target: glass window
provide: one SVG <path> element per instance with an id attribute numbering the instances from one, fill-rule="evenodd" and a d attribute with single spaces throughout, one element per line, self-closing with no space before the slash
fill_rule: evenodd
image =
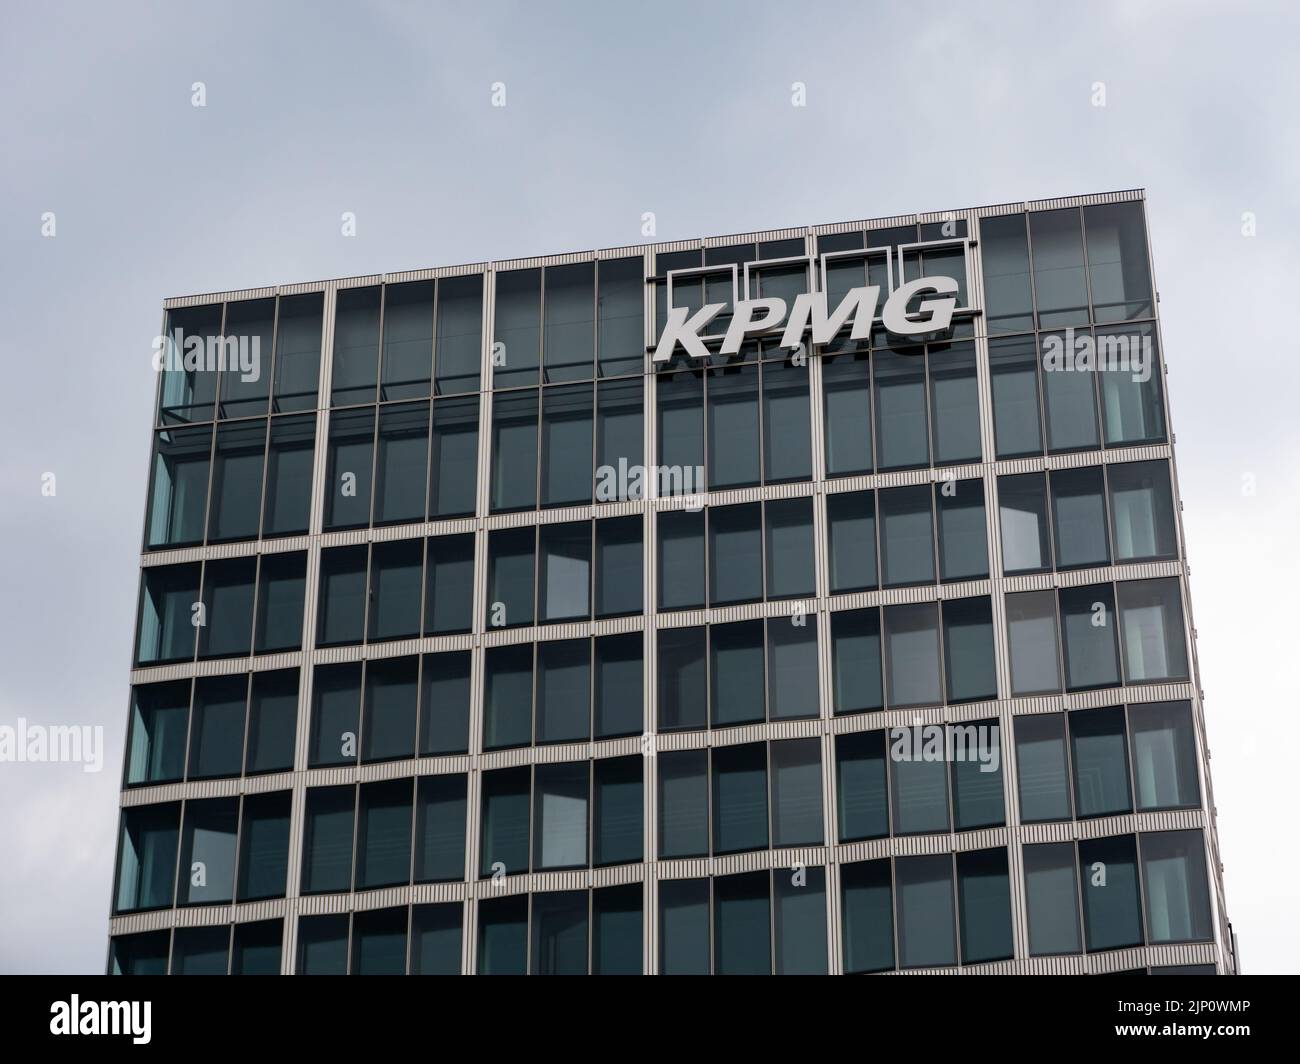
<path id="1" fill-rule="evenodd" d="M 531 973 L 535 975 L 586 975 L 588 970 L 588 892 L 580 890 L 532 894 L 531 951 Z"/>
<path id="2" fill-rule="evenodd" d="M 842 734 L 836 737 L 837 793 L 840 842 L 883 837 L 889 835 L 889 817 L 886 776 L 885 731 L 871 731 Z"/>
<path id="3" fill-rule="evenodd" d="M 817 651 L 817 617 L 800 614 L 788 618 L 767 618 L 767 685 L 768 714 L 771 720 L 817 717 L 820 709 Z"/>
<path id="4" fill-rule="evenodd" d="M 659 609 L 664 610 L 697 608 L 705 605 L 705 514 L 702 509 L 695 512 L 685 511 L 664 511 L 657 514 L 659 549 L 658 565 L 659 573 Z"/>
<path id="5" fill-rule="evenodd" d="M 1054 843 L 1042 845 L 1028 845 L 1023 848 L 1028 916 L 1030 954 L 1034 956 L 1076 953 L 1080 951 L 1079 902 L 1074 843 Z"/>
<path id="6" fill-rule="evenodd" d="M 1142 945 L 1143 940 L 1142 920 L 1139 909 L 1139 891 L 1137 875 L 1135 838 L 1130 835 L 1083 840 L 1078 844 L 1083 883 L 1083 904 L 1088 950 L 1093 951 Z"/>
<path id="7" fill-rule="evenodd" d="M 1165 440 L 1166 434 L 1161 389 L 1161 365 L 1154 324 L 1146 324 L 1096 329 L 1097 359 L 1101 385 L 1103 420 L 1107 445 L 1112 447 Z"/>
<path id="8" fill-rule="evenodd" d="M 174 683 L 142 685 L 133 688 L 126 775 L 126 785 L 153 784 L 180 780 L 184 775 L 190 695 L 190 681 L 178 681 Z"/>
<path id="9" fill-rule="evenodd" d="M 362 761 L 373 761 L 413 757 L 415 753 L 419 658 L 411 657 L 381 659 L 368 662 L 365 669 L 365 692 Z"/>
<path id="10" fill-rule="evenodd" d="M 765 484 L 811 477 L 811 434 L 809 404 L 809 371 L 806 360 L 802 366 L 788 361 L 767 361 L 762 367 L 764 445 L 763 450 Z"/>
<path id="11" fill-rule="evenodd" d="M 885 653 L 887 664 L 888 700 L 891 708 L 919 705 L 938 705 L 942 699 L 941 691 L 937 609 L 932 602 L 885 607 Z"/>
<path id="12" fill-rule="evenodd" d="M 461 971 L 462 933 L 463 906 L 460 902 L 441 904 L 415 905 L 412 909 L 410 939 L 410 975 L 458 975 Z"/>
<path id="13" fill-rule="evenodd" d="M 283 931 L 283 920 L 272 920 L 238 924 L 234 925 L 230 969 L 232 975 L 280 975 Z"/>
<path id="14" fill-rule="evenodd" d="M 590 576 L 592 552 L 592 527 L 588 520 L 563 524 L 542 525 L 539 530 L 538 591 L 539 622 L 553 622 L 589 617 L 591 613 Z"/>
<path id="15" fill-rule="evenodd" d="M 417 281 L 407 283 L 385 285 L 384 297 L 383 342 L 380 399 L 386 400 L 423 397 L 430 395 L 434 328 L 434 281 Z"/>
<path id="16" fill-rule="evenodd" d="M 952 464 L 960 462 L 979 462 L 982 453 L 975 348 L 972 342 L 953 344 L 929 345 L 930 391 L 934 460 L 936 464 Z"/>
<path id="17" fill-rule="evenodd" d="M 331 405 L 336 406 L 375 401 L 380 343 L 381 286 L 369 286 L 338 291 L 335 317 Z"/>
<path id="18" fill-rule="evenodd" d="M 1111 559 L 1107 541 L 1105 495 L 1102 467 L 1094 466 L 1054 471 L 1050 476 L 1057 567 L 1063 568 L 1107 565 Z"/>
<path id="19" fill-rule="evenodd" d="M 362 784 L 360 788 L 360 808 L 357 820 L 356 890 L 410 883 L 411 870 L 412 782 L 409 778 Z"/>
<path id="20" fill-rule="evenodd" d="M 884 587 L 935 582 L 935 569 L 930 487 L 925 484 L 880 490 L 879 499 L 881 522 L 881 557 Z"/>
<path id="21" fill-rule="evenodd" d="M 284 896 L 286 889 L 290 835 L 291 792 L 283 791 L 266 794 L 248 795 L 244 800 L 239 842 L 239 864 L 237 900 L 241 902 Z"/>
<path id="22" fill-rule="evenodd" d="M 267 461 L 265 499 L 263 505 L 262 533 L 264 537 L 305 533 L 309 529 L 313 455 L 315 443 L 315 416 L 272 418 Z"/>
<path id="23" fill-rule="evenodd" d="M 492 434 L 491 509 L 497 511 L 532 509 L 537 502 L 538 396 L 536 389 L 522 392 L 498 395 L 493 399 Z"/>
<path id="24" fill-rule="evenodd" d="M 1203 835 L 1199 830 L 1148 833 L 1140 836 L 1143 880 L 1145 887 L 1147 925 L 1151 944 L 1210 940 L 1213 934 Z"/>
<path id="25" fill-rule="evenodd" d="M 1176 557 L 1178 548 L 1168 464 L 1165 460 L 1107 465 L 1116 561 L 1127 562 Z"/>
<path id="26" fill-rule="evenodd" d="M 189 766 L 188 775 L 192 779 L 239 775 L 242 767 L 248 678 L 243 674 L 235 676 L 200 677 L 196 680 L 190 734 Z"/>
<path id="27" fill-rule="evenodd" d="M 996 719 L 969 723 L 949 725 L 948 731 L 953 750 L 952 773 L 954 819 L 957 831 L 1004 824 L 1001 729 Z"/>
<path id="28" fill-rule="evenodd" d="M 997 697 L 996 678 L 993 653 L 993 636 L 991 606 L 989 597 L 973 598 L 947 601 L 943 603 L 945 669 L 949 702 L 970 701 Z"/>
<path id="29" fill-rule="evenodd" d="M 1009 959 L 1013 953 L 1007 850 L 1003 848 L 985 850 L 961 852 L 956 855 L 956 861 L 961 937 L 961 956 L 963 965 Z"/>
<path id="30" fill-rule="evenodd" d="M 870 362 L 865 355 L 846 355 L 823 359 L 822 382 L 824 401 L 826 475 L 832 477 L 868 473 L 873 471 L 871 412 Z"/>
<path id="31" fill-rule="evenodd" d="M 763 558 L 760 502 L 711 509 L 709 513 L 709 551 L 710 605 L 717 606 L 763 599 Z"/>
<path id="32" fill-rule="evenodd" d="M 316 666 L 313 687 L 313 726 L 309 766 L 314 767 L 355 762 L 357 755 L 361 686 L 361 662 Z"/>
<path id="33" fill-rule="evenodd" d="M 476 507 L 479 411 L 477 398 L 438 400 L 433 405 L 430 462 L 431 481 L 428 498 L 429 517 L 435 520 L 474 514 Z"/>
<path id="34" fill-rule="evenodd" d="M 979 225 L 987 326 L 990 334 L 1026 331 L 1033 328 L 1032 295 L 1025 214 L 1020 213 L 980 218 Z"/>
<path id="35" fill-rule="evenodd" d="M 1063 334 L 1041 334 L 1039 338 L 1043 372 L 1042 378 L 1049 451 L 1058 452 L 1097 447 L 1099 438 L 1097 423 L 1094 362 L 1091 346 L 1093 338 L 1090 330 L 1081 329 Z"/>
<path id="36" fill-rule="evenodd" d="M 349 918 L 347 914 L 330 914 L 315 916 L 300 916 L 298 923 L 298 943 L 297 972 L 306 975 L 346 975 L 347 969 Z"/>
<path id="37" fill-rule="evenodd" d="M 201 543 L 203 539 L 209 476 L 209 456 L 212 440 L 212 427 L 187 429 L 164 429 L 156 434 L 146 544 L 151 549 Z"/>
<path id="38" fill-rule="evenodd" d="M 1047 506 L 1044 476 L 1040 472 L 998 477 L 998 495 L 1004 572 L 1009 575 L 1017 573 L 1037 571 L 1050 568 L 1052 563 L 1048 534 Z"/>
<path id="39" fill-rule="evenodd" d="M 257 537 L 262 499 L 262 479 L 267 430 L 265 418 L 254 421 L 221 425 L 217 431 L 208 519 L 208 537 L 210 542 Z"/>
<path id="40" fill-rule="evenodd" d="M 1081 818 L 1126 813 L 1132 810 L 1129 789 L 1129 772 L 1125 736 L 1125 720 L 1123 707 L 1112 707 L 1068 714 L 1077 816 Z"/>
<path id="41" fill-rule="evenodd" d="M 1133 767 L 1138 809 L 1142 811 L 1176 808 L 1192 808 L 1199 805 L 1199 791 L 1196 764 L 1196 747 L 1189 701 L 1141 704 L 1129 706 L 1129 727 L 1133 758 Z"/>
<path id="42" fill-rule="evenodd" d="M 750 364 L 714 370 L 707 383 L 708 434 L 708 483 L 711 490 L 740 487 L 760 483 L 759 399 L 759 369 L 757 365 Z"/>
<path id="43" fill-rule="evenodd" d="M 900 968 L 953 965 L 957 963 L 956 951 L 951 857 L 947 855 L 900 857 L 895 862 L 897 918 Z"/>
<path id="44" fill-rule="evenodd" d="M 643 637 L 640 631 L 601 637 L 594 640 L 595 673 L 594 684 L 594 734 L 597 739 L 639 734 L 644 730 L 643 681 Z"/>
<path id="45" fill-rule="evenodd" d="M 367 570 L 367 547 L 359 545 L 322 550 L 320 564 L 320 598 L 317 641 L 321 645 L 333 645 L 361 642 L 364 635 Z"/>
<path id="46" fill-rule="evenodd" d="M 644 297 L 645 293 L 644 260 L 639 257 L 603 260 L 598 263 L 597 312 L 598 349 L 597 357 L 600 375 L 604 377 L 640 372 L 644 359 Z"/>
<path id="47" fill-rule="evenodd" d="M 824 840 L 822 806 L 821 742 L 817 737 L 771 742 L 772 812 L 773 847 L 821 845 Z"/>
<path id="48" fill-rule="evenodd" d="M 414 882 L 459 881 L 465 876 L 465 840 L 467 805 L 467 777 L 463 774 L 418 777 L 416 792 Z"/>
<path id="49" fill-rule="evenodd" d="M 419 715 L 419 754 L 423 756 L 462 753 L 468 751 L 469 709 L 471 696 L 470 677 L 470 651 L 423 655 L 421 670 L 421 691 Z"/>
<path id="50" fill-rule="evenodd" d="M 878 611 L 874 609 L 831 613 L 832 666 L 832 683 L 835 715 L 883 708 L 883 686 L 880 621 Z"/>
<path id="51" fill-rule="evenodd" d="M 192 659 L 195 652 L 196 627 L 193 623 L 195 604 L 199 602 L 200 564 L 194 563 L 186 565 L 150 567 L 143 572 L 137 648 L 137 665 L 144 665 Z"/>
<path id="52" fill-rule="evenodd" d="M 265 554 L 261 558 L 257 599 L 257 618 L 254 651 L 259 654 L 299 649 L 302 643 L 307 556 L 305 552 Z"/>
<path id="53" fill-rule="evenodd" d="M 882 471 L 923 466 L 930 463 L 924 357 L 920 357 L 923 348 L 909 349 L 905 352 L 881 348 L 873 351 L 875 383 L 878 470 Z"/>
<path id="54" fill-rule="evenodd" d="M 194 421 L 205 421 L 213 418 L 217 381 L 217 372 L 206 368 L 206 359 L 195 357 L 216 349 L 221 329 L 223 306 L 218 303 L 202 306 L 172 310 L 167 313 L 167 348 L 157 353 L 163 374 L 160 393 L 159 422 L 166 424 Z M 186 356 L 195 368 L 185 368 Z"/>
<path id="55" fill-rule="evenodd" d="M 323 293 L 311 293 L 279 298 L 276 336 L 274 412 L 311 409 L 315 407 L 319 381 L 323 326 Z"/>
<path id="56" fill-rule="evenodd" d="M 1182 602 L 1177 578 L 1124 582 L 1117 584 L 1124 660 L 1125 679 L 1129 683 L 1143 683 L 1167 680 L 1185 680 L 1189 676 L 1182 616 Z"/>
<path id="57" fill-rule="evenodd" d="M 813 514 L 812 497 L 767 501 L 765 505 L 765 528 L 767 595 L 768 599 L 815 595 Z"/>
<path id="58" fill-rule="evenodd" d="M 1118 321 L 1154 316 L 1142 204 L 1136 201 L 1091 205 L 1083 208 L 1094 319 L 1101 322 Z"/>
<path id="59" fill-rule="evenodd" d="M 125 808 L 122 813 L 115 900 L 116 913 L 166 907 L 172 904 L 176 879 L 177 848 L 179 835 L 180 803 Z"/>
<path id="60" fill-rule="evenodd" d="M 173 937 L 171 974 L 176 975 L 227 975 L 227 954 L 231 931 L 228 925 L 210 927 L 193 927 L 177 928 Z"/>
<path id="61" fill-rule="evenodd" d="M 1083 587 L 1062 588 L 1059 594 L 1067 690 L 1074 690 L 1111 685 L 1119 682 L 1114 629 L 1114 599 L 1112 585 L 1102 584 Z"/>
<path id="62" fill-rule="evenodd" d="M 924 834 L 949 830 L 948 771 L 944 750 L 932 751 L 929 746 L 929 737 L 922 728 L 898 727 L 888 732 L 892 805 L 894 816 L 894 829 L 897 834 Z M 944 734 L 938 729 L 941 739 Z"/>
<path id="63" fill-rule="evenodd" d="M 527 765 L 504 769 L 484 772 L 482 776 L 482 834 L 480 842 L 480 876 L 487 877 L 497 874 L 517 875 L 529 871 L 530 770 Z"/>
<path id="64" fill-rule="evenodd" d="M 302 892 L 307 893 L 349 891 L 351 883 L 355 795 L 355 787 L 347 786 L 312 788 L 307 791 L 302 878 Z"/>
<path id="65" fill-rule="evenodd" d="M 355 975 L 405 975 L 406 964 L 408 909 L 404 907 L 356 912 L 353 918 L 351 962 L 351 972 Z"/>
<path id="66" fill-rule="evenodd" d="M 327 488 L 324 524 L 325 531 L 365 526 L 370 522 L 372 474 L 375 422 L 375 410 L 370 408 L 335 412 L 330 417 L 326 484 Z"/>
<path id="67" fill-rule="evenodd" d="M 591 379 L 595 342 L 595 262 L 580 262 L 545 267 L 544 350 L 545 381 L 551 381 Z"/>
<path id="68" fill-rule="evenodd" d="M 483 274 L 462 275 L 438 280 L 435 363 L 436 391 L 438 395 L 477 390 L 479 385 L 482 350 L 482 324 Z"/>
<path id="69" fill-rule="evenodd" d="M 768 873 L 753 872 L 714 878 L 714 972 L 719 975 L 758 975 L 771 973 L 771 924 Z"/>
<path id="70" fill-rule="evenodd" d="M 534 615 L 534 581 L 535 529 L 531 526 L 516 528 L 500 529 L 489 531 L 488 624 L 491 628 L 532 624 Z"/>
<path id="71" fill-rule="evenodd" d="M 234 899 L 239 800 L 235 797 L 186 802 L 181 841 L 177 901 L 179 905 L 225 903 Z"/>
<path id="72" fill-rule="evenodd" d="M 542 642 L 537 645 L 536 716 L 535 742 L 542 743 L 587 740 L 590 736 L 590 718 L 591 646 L 588 638 Z"/>
<path id="73" fill-rule="evenodd" d="M 640 883 L 592 890 L 592 919 L 591 974 L 596 975 L 633 975 L 642 973 L 642 888 Z"/>
<path id="74" fill-rule="evenodd" d="M 534 649 L 532 644 L 513 644 L 488 648 L 485 654 L 484 747 L 490 749 L 530 744 L 532 736 L 533 665 Z"/>
<path id="75" fill-rule="evenodd" d="M 541 440 L 541 506 L 553 506 L 591 502 L 593 495 L 593 393 L 590 385 L 583 384 L 568 387 L 544 389 L 542 401 Z"/>
<path id="76" fill-rule="evenodd" d="M 659 699 L 658 716 L 660 730 L 703 728 L 707 726 L 708 691 L 706 669 L 706 628 L 690 628 L 664 629 L 658 632 L 658 691 Z"/>
<path id="77" fill-rule="evenodd" d="M 203 658 L 248 655 L 252 647 L 253 604 L 255 584 L 256 557 L 244 557 L 207 562 L 205 567 L 203 596 L 204 610 L 199 627 L 199 656 Z"/>
<path id="78" fill-rule="evenodd" d="M 941 579 L 945 581 L 986 578 L 989 572 L 983 482 L 979 479 L 947 482 L 936 488 L 935 500 L 938 514 L 940 566 Z"/>
<path id="79" fill-rule="evenodd" d="M 833 594 L 873 589 L 877 586 L 875 501 L 873 491 L 831 493 L 826 499 L 829 545 L 830 590 Z"/>
<path id="80" fill-rule="evenodd" d="M 414 637 L 420 634 L 421 586 L 424 543 L 420 540 L 400 540 L 374 544 L 372 551 L 369 596 L 368 640 L 372 642 Z"/>
<path id="81" fill-rule="evenodd" d="M 253 673 L 245 768 L 247 775 L 293 769 L 298 703 L 298 670 Z"/>
<path id="82" fill-rule="evenodd" d="M 711 626 L 709 642 L 710 648 L 711 719 L 713 727 L 723 727 L 760 720 L 765 718 L 764 686 L 764 631 L 761 619 Z"/>
<path id="83" fill-rule="evenodd" d="M 501 898 L 482 899 L 478 906 L 478 942 L 477 973 L 485 975 L 527 975 L 528 933 L 528 895 L 520 894 Z"/>
<path id="84" fill-rule="evenodd" d="M 1071 819 L 1071 812 L 1063 713 L 1016 716 L 1014 725 L 1017 760 L 1021 820 L 1026 823 L 1042 821 Z"/>
<path id="85" fill-rule="evenodd" d="M 705 486 L 697 478 L 696 473 L 704 469 L 705 455 L 704 410 L 704 382 L 702 374 L 690 371 L 659 375 L 657 379 L 657 402 L 659 463 L 663 470 L 676 476 L 661 477 L 660 494 L 665 495 L 688 494 L 705 490 Z"/>
<path id="86" fill-rule="evenodd" d="M 996 456 L 1000 459 L 1043 453 L 1038 386 L 1038 355 L 1035 341 L 1031 338 L 989 340 L 989 350 L 996 449 Z"/>
<path id="87" fill-rule="evenodd" d="M 596 578 L 595 583 L 595 613 L 598 618 L 642 612 L 642 520 L 640 516 L 595 521 Z"/>
<path id="88" fill-rule="evenodd" d="M 595 502 L 605 502 L 644 497 L 647 493 L 642 475 L 638 475 L 638 467 L 643 467 L 643 417 L 644 405 L 642 380 L 601 381 L 597 387 L 595 459 L 596 471 Z"/>
<path id="89" fill-rule="evenodd" d="M 493 334 L 493 387 L 498 388 L 522 384 L 537 384 L 541 346 L 541 293 L 542 272 L 539 268 L 496 273 L 495 324 Z"/>
<path id="90" fill-rule="evenodd" d="M 422 520 L 426 512 L 426 490 L 429 480 L 427 471 L 430 413 L 428 403 L 422 402 L 382 407 L 379 413 L 374 524 L 409 522 Z"/>
<path id="91" fill-rule="evenodd" d="M 427 564 L 425 575 L 424 631 L 426 635 L 442 635 L 469 631 L 472 625 L 475 538 L 473 532 L 460 535 L 430 537 L 427 541 Z M 531 529 L 526 529 L 527 538 L 531 540 Z M 527 598 L 531 604 L 531 586 Z"/>
<path id="92" fill-rule="evenodd" d="M 1024 695 L 1061 690 L 1057 648 L 1056 596 L 1050 590 L 1007 595 L 1005 600 L 1008 620 L 1012 695 Z"/>
<path id="93" fill-rule="evenodd" d="M 703 749 L 660 752 L 658 757 L 659 825 L 659 858 L 666 859 L 707 855 L 709 846 L 709 820 L 708 813 L 709 791 L 707 775 L 708 751 Z"/>
<path id="94" fill-rule="evenodd" d="M 710 973 L 710 879 L 666 880 L 659 882 L 659 969 L 663 975 L 706 975 Z"/>
<path id="95" fill-rule="evenodd" d="M 768 818 L 766 748 L 762 742 L 717 748 L 713 754 L 713 849 L 715 854 L 762 849 L 768 846 Z"/>
<path id="96" fill-rule="evenodd" d="M 593 845 L 592 862 L 595 866 L 640 862 L 643 856 L 642 779 L 643 757 L 636 755 L 629 757 L 597 759 L 593 762 L 594 790 L 592 823 Z"/>
<path id="97" fill-rule="evenodd" d="M 588 807 L 589 795 L 588 762 L 580 762 L 538 765 L 535 769 L 533 863 L 534 871 L 584 866 L 588 864 Z"/>
<path id="98" fill-rule="evenodd" d="M 889 970 L 894 967 L 894 932 L 892 887 L 890 861 L 886 859 L 841 865 L 844 967 L 847 974 Z"/>
<path id="99" fill-rule="evenodd" d="M 1034 284 L 1040 328 L 1050 328 L 1087 324 L 1089 312 L 1080 212 L 1076 207 L 1056 210 L 1031 212 L 1028 216 L 1033 256 Z"/>

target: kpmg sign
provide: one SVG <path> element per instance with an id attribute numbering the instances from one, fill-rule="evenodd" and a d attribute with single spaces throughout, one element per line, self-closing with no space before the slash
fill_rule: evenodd
<path id="1" fill-rule="evenodd" d="M 849 290 L 834 311 L 829 311 L 825 291 L 797 295 L 791 308 L 782 298 L 761 298 L 738 301 L 718 353 L 735 354 L 745 339 L 781 332 L 780 347 L 798 349 L 810 329 L 813 345 L 828 344 L 852 317 L 851 339 L 859 340 L 868 338 L 880 299 L 880 286 L 864 286 Z M 957 303 L 958 281 L 946 276 L 923 277 L 904 283 L 888 296 L 880 317 L 887 331 L 899 336 L 919 336 L 947 330 Z M 661 363 L 671 358 L 678 344 L 693 358 L 707 358 L 710 354 L 701 335 L 706 326 L 727 307 L 726 303 L 708 303 L 691 315 L 689 307 L 672 307 L 652 359 Z M 942 297 L 923 299 L 910 316 L 907 308 L 916 297 L 926 295 Z"/>

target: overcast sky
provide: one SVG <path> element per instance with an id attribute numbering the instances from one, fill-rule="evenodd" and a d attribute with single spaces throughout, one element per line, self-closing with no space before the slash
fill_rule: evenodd
<path id="1" fill-rule="evenodd" d="M 0 765 L 0 972 L 103 970 L 154 381 L 149 361 L 166 296 L 643 242 L 641 214 L 652 210 L 664 240 L 1138 187 L 1147 189 L 1228 902 L 1247 972 L 1299 969 L 1300 800 L 1297 795 L 1294 621 L 1284 602 L 1297 590 L 1300 458 L 1295 345 L 1282 314 L 1297 306 L 1300 23 L 1294 5 L 1159 3 L 606 3 L 362 4 L 6 3 L 0 71 L 0 723 L 103 724 L 107 735 L 102 773 L 71 765 Z M 340 235 L 342 212 L 356 214 L 356 237 Z M 506 107 L 491 107 L 492 83 L 505 83 Z M 57 496 L 41 495 L 44 472 L 56 473 Z M 791 106 L 793 83 L 806 85 L 806 107 Z M 191 106 L 194 82 L 205 83 L 206 107 Z M 43 213 L 55 213 L 56 236 L 42 236 Z M 1257 235 L 1243 236 L 1244 213 L 1254 214 Z"/>

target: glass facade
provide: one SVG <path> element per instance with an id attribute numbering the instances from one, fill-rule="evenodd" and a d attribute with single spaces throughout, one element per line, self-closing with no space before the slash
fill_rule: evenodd
<path id="1" fill-rule="evenodd" d="M 1119 194 L 557 257 L 173 301 L 165 328 L 178 350 L 224 351 L 225 363 L 175 359 L 160 375 L 144 533 L 108 969 L 113 972 L 340 974 L 810 974 L 950 970 L 1091 973 L 1149 968 L 1235 969 L 1222 897 L 1160 343 L 1141 194 Z M 827 293 L 831 315 L 847 292 L 932 276 L 957 281 L 951 323 L 926 335 L 896 335 L 880 317 L 786 349 L 770 331 L 719 352 L 738 300 Z M 708 356 L 652 357 L 671 310 L 723 304 L 702 335 Z"/>

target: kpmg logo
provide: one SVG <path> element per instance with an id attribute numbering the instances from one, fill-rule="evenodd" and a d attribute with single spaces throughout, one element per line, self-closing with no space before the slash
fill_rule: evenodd
<path id="1" fill-rule="evenodd" d="M 791 349 L 799 348 L 810 328 L 814 345 L 828 344 L 852 317 L 851 339 L 867 339 L 880 301 L 880 286 L 866 286 L 850 289 L 833 312 L 828 309 L 825 291 L 797 295 L 791 308 L 783 298 L 761 298 L 737 301 L 718 354 L 736 354 L 745 338 L 781 333 L 780 346 Z M 903 284 L 888 296 L 880 316 L 886 329 L 897 336 L 920 336 L 948 329 L 957 302 L 958 282 L 946 276 L 922 277 Z M 700 333 L 728 304 L 710 302 L 692 314 L 689 307 L 672 307 L 652 360 L 661 363 L 671 358 L 678 344 L 693 358 L 707 358 L 710 354 Z M 907 306 L 922 294 L 943 297 L 924 299 L 910 316 Z"/>

